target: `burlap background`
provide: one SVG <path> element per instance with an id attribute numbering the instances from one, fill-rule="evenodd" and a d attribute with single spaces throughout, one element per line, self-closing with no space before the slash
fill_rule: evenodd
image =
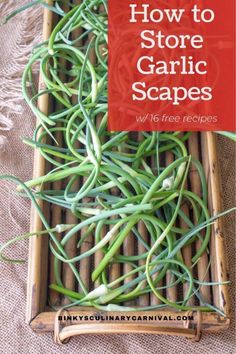
<path id="1" fill-rule="evenodd" d="M 231 354 L 236 352 L 235 345 L 234 314 L 232 316 L 232 324 L 230 330 L 216 335 L 204 335 L 200 343 L 193 343 L 183 339 L 150 335 L 118 335 L 108 336 L 102 335 L 86 336 L 74 338 L 67 346 L 60 347 L 53 343 L 52 335 L 37 336 L 25 323 L 27 264 L 21 265 L 11 265 L 1 263 L 0 298 L 0 353 L 79 353 L 83 354 L 88 353 L 123 353 L 150 353 L 172 353 Z M 0 28 L 0 167 L 0 173 L 17 175 L 24 180 L 29 179 L 32 174 L 32 151 L 21 143 L 20 137 L 31 136 L 35 122 L 34 118 L 21 98 L 20 89 L 20 74 L 30 51 L 32 44 L 40 41 L 40 33 L 42 18 L 40 8 L 23 13 L 5 26 Z M 16 196 L 12 191 L 12 183 L 0 181 L 0 243 L 3 243 L 12 236 L 22 234 L 29 229 L 29 202 Z M 218 143 L 223 185 L 224 207 L 228 208 L 235 204 L 235 153 L 234 144 L 220 137 Z M 232 282 L 231 289 L 232 309 L 234 303 L 233 299 L 235 286 L 235 239 L 234 216 L 232 215 L 225 219 L 225 234 L 229 264 L 230 277 Z M 10 10 L 27 1 L 19 1 L 7 0 L 0 3 L 0 9 L 1 17 Z M 28 248 L 27 241 L 13 247 L 12 255 L 27 258 Z"/>

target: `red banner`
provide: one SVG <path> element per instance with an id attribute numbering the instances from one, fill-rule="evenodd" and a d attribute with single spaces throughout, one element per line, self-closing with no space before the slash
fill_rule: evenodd
<path id="1" fill-rule="evenodd" d="M 235 1 L 209 0 L 194 1 L 190 0 L 173 0 L 169 1 L 157 0 L 109 0 L 109 89 L 108 94 L 109 130 L 120 131 L 235 131 Z"/>

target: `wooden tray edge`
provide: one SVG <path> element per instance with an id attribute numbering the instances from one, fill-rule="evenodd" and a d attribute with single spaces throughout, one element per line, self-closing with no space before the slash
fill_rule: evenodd
<path id="1" fill-rule="evenodd" d="M 27 305 L 26 322 L 30 324 L 31 328 L 39 334 L 45 331 L 39 328 L 43 326 L 42 320 L 46 320 L 51 312 L 43 312 L 44 305 L 41 298 L 42 292 L 42 237 L 34 237 L 30 238 L 29 253 L 28 278 L 27 295 Z M 220 194 L 219 168 L 217 158 L 215 138 L 213 133 L 208 132 L 206 133 L 208 147 L 209 159 L 209 174 L 210 178 L 213 182 L 211 186 L 211 194 L 215 193 L 216 197 L 215 199 L 216 211 L 219 212 L 222 206 Z M 206 329 L 208 325 L 208 331 L 216 331 L 228 328 L 230 320 L 229 319 L 230 311 L 229 302 L 228 285 L 221 285 L 219 288 L 219 295 L 220 307 L 226 315 L 225 319 L 214 313 L 205 313 L 203 317 L 209 320 L 212 318 L 209 314 L 217 316 L 220 321 L 220 325 L 218 325 L 218 321 L 214 320 L 205 324 Z M 222 221 L 220 220 L 215 223 L 215 229 L 216 241 L 215 243 L 216 251 L 219 256 L 216 260 L 218 278 L 221 282 L 227 280 L 227 272 L 224 240 L 222 232 Z M 45 8 L 44 13 L 43 37 L 45 41 L 50 35 L 52 25 L 52 12 Z M 34 158 L 34 177 L 42 175 L 45 166 L 45 162 L 40 153 L 36 150 Z M 41 221 L 32 208 L 31 217 L 31 230 L 38 230 L 42 228 Z M 39 108 L 43 110 L 47 109 L 48 103 L 48 97 L 45 95 L 40 97 L 39 104 Z M 53 321 L 48 326 L 49 330 L 53 330 Z M 78 314 L 82 312 L 77 311 Z"/>
<path id="2" fill-rule="evenodd" d="M 194 319 L 188 329 L 186 326 L 186 321 L 183 320 L 179 321 L 151 321 L 147 323 L 141 323 L 144 327 L 151 328 L 158 334 L 158 330 L 161 333 L 169 330 L 173 332 L 172 334 L 180 335 L 184 332 L 186 335 L 186 329 L 191 332 L 191 330 L 195 329 L 197 325 L 197 317 L 195 312 Z M 214 312 L 201 313 L 201 331 L 215 333 L 223 330 L 227 330 L 230 324 L 230 319 L 219 315 Z M 33 331 L 37 333 L 45 333 L 54 331 L 54 326 L 57 313 L 55 312 L 42 312 L 31 321 L 30 325 Z M 176 312 L 169 310 L 167 311 L 136 312 L 132 313 L 131 312 L 119 313 L 109 313 L 109 315 L 130 316 L 132 315 L 137 316 L 144 316 L 145 314 L 148 316 L 177 316 L 175 315 L 187 316 L 191 314 L 188 312 Z M 109 323 L 114 325 L 114 322 L 109 322 L 80 321 L 71 319 L 70 325 L 86 324 L 88 329 L 96 324 L 97 328 L 97 333 L 101 333 L 99 328 L 100 324 Z M 86 315 L 91 316 L 101 315 L 101 312 L 91 311 L 93 310 L 85 310 L 81 311 L 77 310 L 70 310 L 70 316 L 82 316 L 86 311 Z M 115 322 L 115 323 L 120 325 L 119 330 L 115 333 L 123 333 L 127 331 L 130 324 L 140 325 L 140 322 L 126 322 L 128 323 L 120 322 Z"/>

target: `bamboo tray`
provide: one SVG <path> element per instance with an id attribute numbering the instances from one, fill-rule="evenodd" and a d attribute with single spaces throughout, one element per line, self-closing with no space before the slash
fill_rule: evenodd
<path id="1" fill-rule="evenodd" d="M 115 322 L 105 318 L 106 313 L 102 313 L 90 308 L 73 307 L 69 309 L 70 321 L 59 321 L 61 313 L 53 310 L 49 305 L 49 300 L 60 312 L 60 306 L 66 303 L 64 299 L 48 290 L 48 284 L 52 275 L 50 264 L 50 256 L 48 248 L 48 239 L 44 237 L 34 237 L 30 239 L 27 299 L 27 312 L 26 321 L 36 333 L 53 332 L 55 328 L 55 338 L 57 342 L 61 343 L 71 336 L 93 333 L 99 334 L 112 333 L 144 333 L 176 335 L 199 340 L 201 331 L 214 332 L 220 331 L 228 328 L 230 320 L 230 311 L 227 285 L 219 285 L 212 288 L 202 285 L 201 292 L 208 301 L 219 308 L 226 316 L 221 316 L 215 312 L 201 313 L 197 311 L 193 313 L 177 312 L 171 309 L 165 309 L 156 311 L 128 313 L 108 313 L 112 316 L 121 315 L 131 315 L 131 321 L 124 319 Z M 194 133 L 190 139 L 188 148 L 191 155 L 202 160 L 207 178 L 209 195 L 209 207 L 212 215 L 216 214 L 221 211 L 221 196 L 215 136 L 210 132 L 204 133 Z M 213 281 L 222 282 L 227 281 L 227 274 L 224 241 L 221 220 L 216 220 L 212 228 L 210 248 L 211 266 L 206 278 Z M 41 155 L 36 150 L 34 161 L 34 178 L 43 175 L 47 167 L 45 162 Z M 53 25 L 53 14 L 45 9 L 44 17 L 43 36 L 45 41 L 49 36 Z M 208 261 L 208 254 L 203 254 L 198 265 L 198 279 L 204 276 Z M 196 172 L 192 168 L 189 182 L 193 191 L 197 193 L 201 193 Z M 49 212 L 47 207 L 42 201 L 38 201 L 41 208 L 59 223 L 61 211 L 55 208 Z M 31 231 L 40 230 L 44 227 L 32 208 L 31 221 Z M 48 97 L 45 95 L 40 97 L 38 104 L 41 110 L 47 112 L 50 104 Z M 64 278 L 67 286 L 73 288 L 73 280 L 67 268 L 64 268 Z M 175 301 L 178 297 L 178 289 L 170 288 L 167 295 L 171 299 Z M 78 316 L 96 316 L 96 322 L 92 320 L 78 320 Z M 84 280 L 88 279 L 87 269 L 89 265 L 84 264 Z M 144 304 L 148 302 L 155 303 L 155 299 L 142 299 Z M 180 321 L 174 321 L 170 318 L 176 318 L 177 314 L 182 316 Z M 191 250 L 186 250 L 186 260 L 191 254 Z M 137 316 L 142 316 L 143 321 L 136 321 Z M 166 163 L 171 158 L 170 156 L 166 156 Z M 133 245 L 127 245 L 128 250 Z M 162 316 L 166 316 L 164 322 Z"/>

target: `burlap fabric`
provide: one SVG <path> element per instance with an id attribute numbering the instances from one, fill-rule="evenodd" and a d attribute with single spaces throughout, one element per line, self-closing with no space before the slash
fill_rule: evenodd
<path id="1" fill-rule="evenodd" d="M 201 343 L 193 343 L 184 339 L 161 336 L 147 335 L 115 335 L 111 336 L 101 335 L 85 336 L 73 338 L 69 344 L 63 347 L 54 344 L 51 334 L 40 336 L 34 334 L 25 322 L 27 267 L 27 263 L 23 265 L 12 265 L 0 263 L 0 284 L 0 353 L 14 354 L 19 353 L 110 353 L 141 353 L 164 353 L 231 354 L 236 352 L 235 343 L 234 312 L 232 316 L 232 324 L 229 331 L 213 335 L 203 335 Z M 33 157 L 32 151 L 21 142 L 20 137 L 31 136 L 35 122 L 34 118 L 22 99 L 20 92 L 20 75 L 33 43 L 40 42 L 40 32 L 42 20 L 41 9 L 37 8 L 22 14 L 0 29 L 0 173 L 17 175 L 24 180 L 31 178 Z M 30 206 L 27 200 L 15 196 L 12 191 L 13 183 L 0 181 L 0 244 L 4 242 L 14 235 L 19 235 L 29 230 L 29 214 Z M 223 138 L 219 138 L 218 143 L 223 185 L 224 207 L 228 208 L 235 204 L 235 155 L 234 144 Z M 234 215 L 226 217 L 225 228 L 225 234 L 229 264 L 230 277 L 232 282 L 231 289 L 232 308 L 234 308 L 235 250 L 235 225 Z M 11 256 L 27 259 L 28 243 L 23 242 L 12 247 Z M 0 1 L 0 10 L 1 16 L 26 1 Z"/>

